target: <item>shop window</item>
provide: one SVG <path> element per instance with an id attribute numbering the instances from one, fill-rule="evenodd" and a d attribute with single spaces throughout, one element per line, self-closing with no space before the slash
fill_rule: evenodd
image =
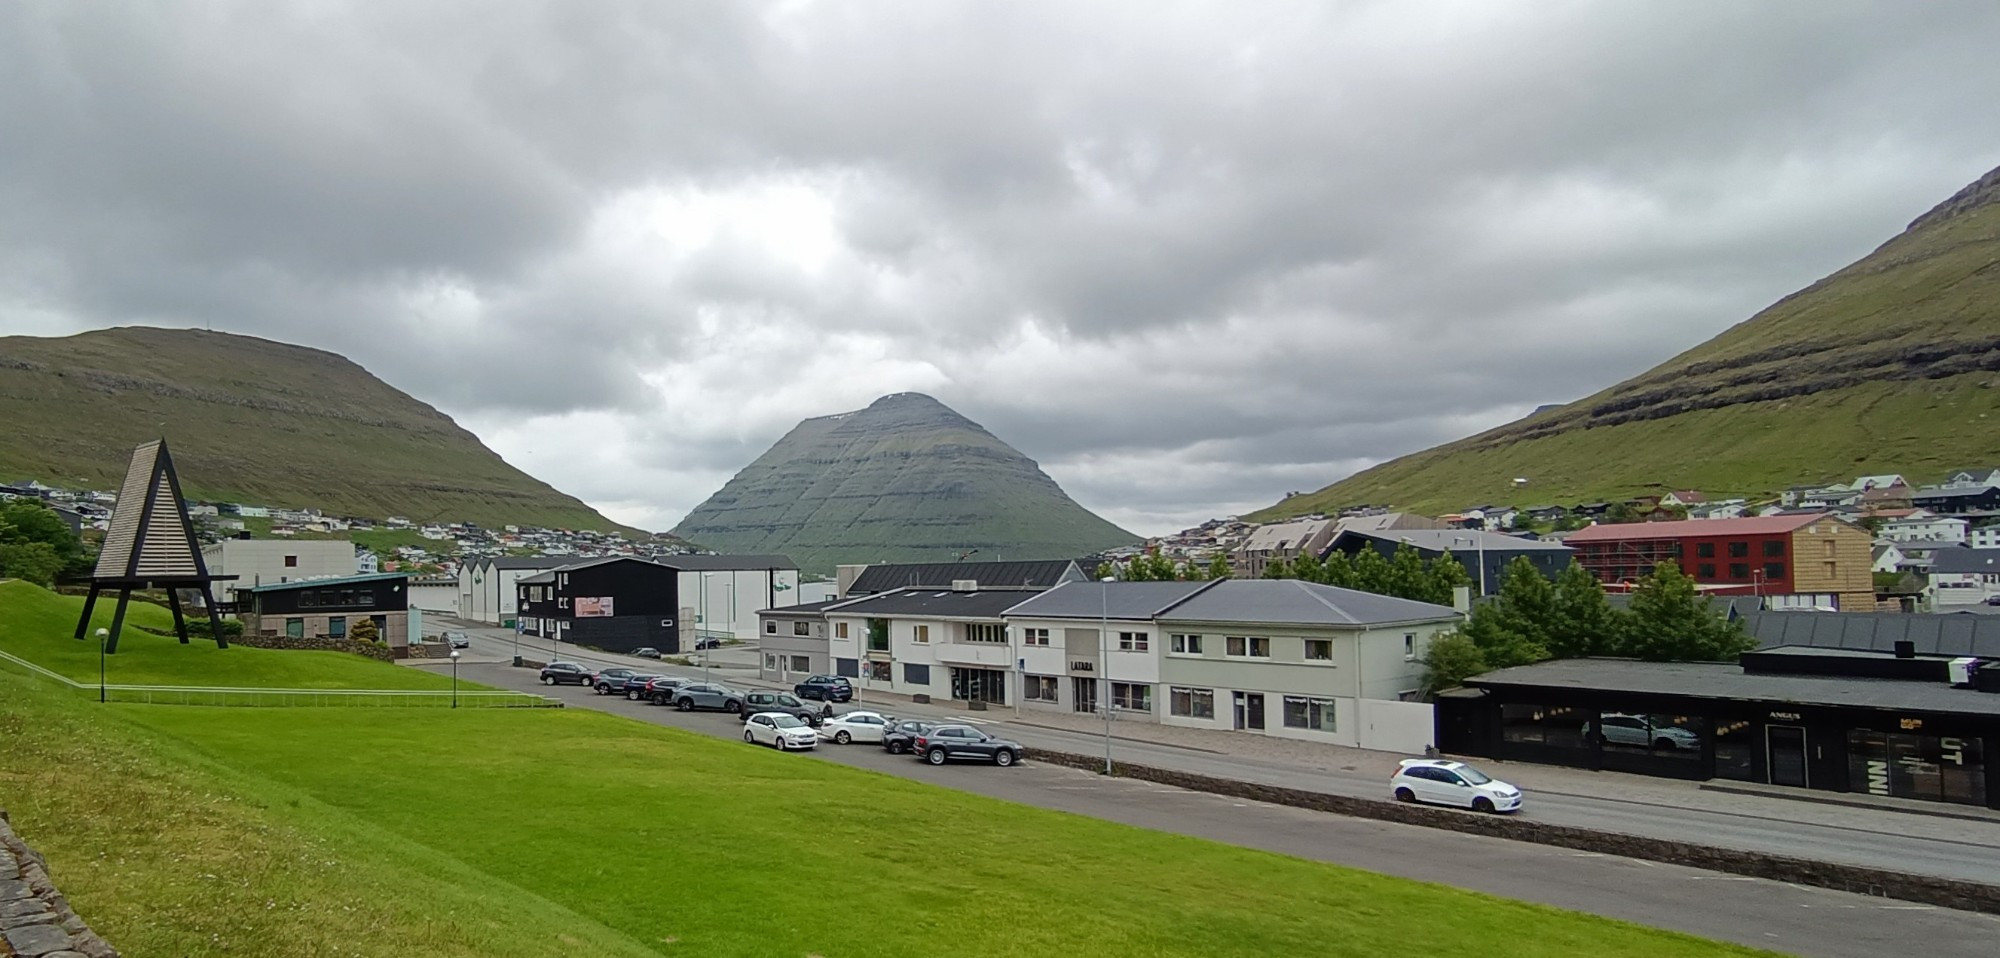
<path id="1" fill-rule="evenodd" d="M 929 686 L 930 682 L 929 664 L 904 663 L 904 680 L 905 684 Z"/>
<path id="2" fill-rule="evenodd" d="M 812 672 L 811 661 L 809 656 L 799 655 L 790 656 L 790 670 L 799 673 L 808 673 Z"/>
<path id="3" fill-rule="evenodd" d="M 1606 712 L 1599 715 L 1594 730 L 1594 736 L 1605 751 L 1649 755 L 1698 761 L 1702 751 L 1704 722 L 1700 717 L 1658 714 Z"/>
<path id="4" fill-rule="evenodd" d="M 1741 781 L 1757 781 L 1754 768 L 1754 757 L 1757 749 L 1756 726 L 1746 721 L 1717 719 L 1713 725 L 1713 746 L 1715 758 L 1715 774 L 1717 778 Z"/>
<path id="5" fill-rule="evenodd" d="M 1857 792 L 1903 798 L 1980 806 L 1986 805 L 1985 775 L 1981 739 L 1853 730 L 1848 733 L 1849 789 Z"/>
<path id="6" fill-rule="evenodd" d="M 1528 704 L 1502 704 L 1502 740 L 1512 743 L 1522 743 L 1541 744 L 1544 740 L 1542 720 L 1544 711 L 1541 706 Z"/>
<path id="7" fill-rule="evenodd" d="M 1053 676 L 1026 675 L 1023 680 L 1023 697 L 1027 700 L 1053 703 L 1057 701 L 1058 691 L 1058 678 Z"/>

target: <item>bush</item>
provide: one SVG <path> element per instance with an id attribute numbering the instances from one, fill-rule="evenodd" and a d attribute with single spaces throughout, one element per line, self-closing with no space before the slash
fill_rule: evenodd
<path id="1" fill-rule="evenodd" d="M 377 644 L 381 642 L 380 632 L 373 620 L 368 618 L 363 618 L 352 625 L 348 633 L 348 638 L 358 642 Z"/>

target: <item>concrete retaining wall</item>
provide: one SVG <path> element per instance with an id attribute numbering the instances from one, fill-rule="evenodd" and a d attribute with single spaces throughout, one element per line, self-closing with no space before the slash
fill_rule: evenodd
<path id="1" fill-rule="evenodd" d="M 20 840 L 11 828 L 5 810 L 0 809 L 0 953 L 28 958 L 118 958 L 119 953 L 88 927 L 52 884 L 44 859 Z"/>
<path id="2" fill-rule="evenodd" d="M 1133 764 L 1114 763 L 1114 774 L 1175 787 L 1355 817 L 1397 822 L 1652 861 L 1979 912 L 2000 913 L 2000 886 L 1570 827 L 1511 817 L 1351 797 L 1244 782 Z M 1104 757 L 1027 748 L 1024 758 L 1088 771 L 1102 771 Z"/>

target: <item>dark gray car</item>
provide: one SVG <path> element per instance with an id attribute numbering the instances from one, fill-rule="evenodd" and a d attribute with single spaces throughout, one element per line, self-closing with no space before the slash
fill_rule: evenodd
<path id="1" fill-rule="evenodd" d="M 1019 759 L 1021 747 L 1018 743 L 994 737 L 970 726 L 962 725 L 941 725 L 932 728 L 915 739 L 912 750 L 931 765 L 944 765 L 948 761 L 967 760 L 991 762 L 1004 767 L 1013 765 Z"/>
<path id="2" fill-rule="evenodd" d="M 743 710 L 743 693 L 725 686 L 709 683 L 696 683 L 679 687 L 674 693 L 674 703 L 681 711 L 704 710 L 719 710 L 739 715 Z"/>
<path id="3" fill-rule="evenodd" d="M 809 705 L 790 693 L 766 691 L 751 691 L 744 694 L 744 713 L 751 715 L 768 712 L 791 714 L 816 727 L 827 716 L 834 714 L 831 704 L 824 704 L 817 707 Z"/>

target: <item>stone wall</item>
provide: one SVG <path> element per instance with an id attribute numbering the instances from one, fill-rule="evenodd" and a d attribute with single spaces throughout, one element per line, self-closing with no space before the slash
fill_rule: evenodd
<path id="1" fill-rule="evenodd" d="M 1342 815 L 1437 828 L 1690 867 L 1986 913 L 2000 913 L 2000 885 L 1977 883 L 1542 823 L 1514 817 L 1345 796 L 1231 780 L 1140 765 L 1114 763 L 1116 775 L 1175 787 Z M 1102 771 L 1104 757 L 1027 748 L 1024 758 L 1083 770 Z"/>
<path id="2" fill-rule="evenodd" d="M 351 640 L 326 637 L 295 638 L 282 635 L 255 634 L 247 631 L 243 635 L 229 638 L 230 644 L 265 649 L 335 651 L 347 652 L 384 661 L 394 661 L 395 657 L 391 648 Z"/>
<path id="3" fill-rule="evenodd" d="M 12 830 L 5 810 L 0 808 L 0 953 L 28 958 L 117 958 L 118 952 L 88 928 L 50 881 L 44 858 L 24 844 Z"/>

